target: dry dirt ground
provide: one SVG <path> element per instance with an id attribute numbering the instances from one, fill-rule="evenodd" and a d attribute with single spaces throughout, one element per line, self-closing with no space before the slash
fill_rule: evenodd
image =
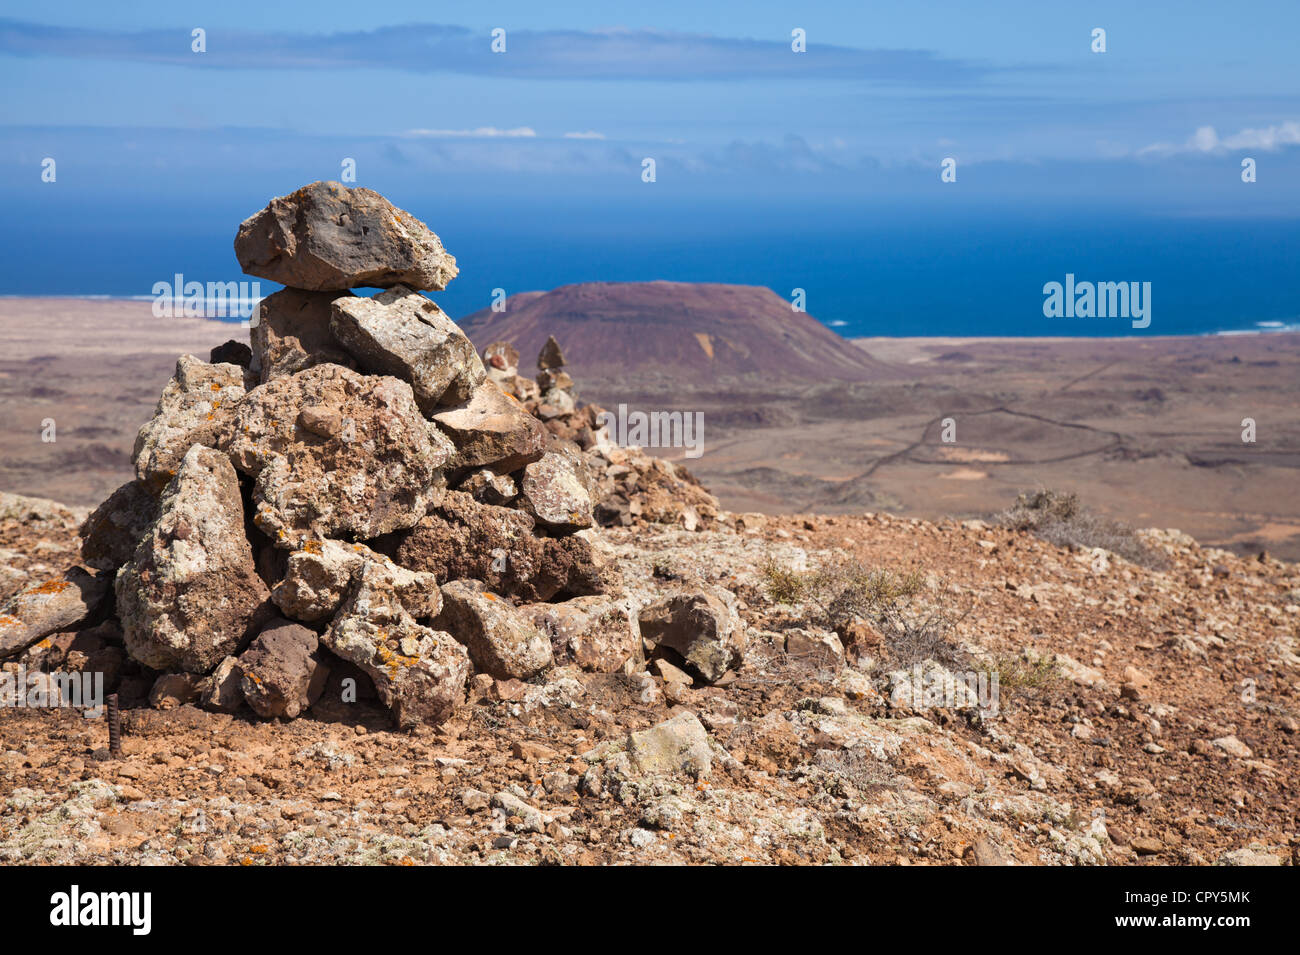
<path id="1" fill-rule="evenodd" d="M 623 401 L 633 408 L 675 407 L 704 412 L 704 456 L 686 462 L 728 509 L 741 511 L 846 513 L 884 509 L 933 520 L 945 516 L 983 516 L 1008 506 L 1021 490 L 1043 487 L 1077 492 L 1086 503 L 1135 527 L 1176 527 L 1205 542 L 1246 554 L 1264 550 L 1296 561 L 1300 554 L 1300 333 L 1244 336 L 1082 340 L 867 339 L 856 342 L 876 357 L 908 373 L 900 380 L 855 384 L 701 386 L 696 392 L 673 391 L 671 399 L 634 381 L 590 382 L 574 368 L 584 398 L 612 407 Z M 1246 417 L 1255 421 L 1255 442 L 1241 440 Z M 944 421 L 953 421 L 946 442 Z"/>
<path id="2" fill-rule="evenodd" d="M 744 665 L 721 686 L 680 688 L 646 672 L 610 676 L 560 668 L 529 684 L 512 681 L 478 687 L 451 723 L 405 735 L 391 730 L 385 712 L 364 701 L 345 705 L 331 689 L 306 717 L 280 725 L 184 708 L 128 711 L 121 759 L 107 759 L 105 723 L 65 709 L 0 711 L 0 860 L 9 863 L 325 863 L 1126 864 L 1293 864 L 1300 859 L 1300 724 L 1300 567 L 1273 559 L 1242 558 L 1163 531 L 1143 535 L 1167 565 L 1150 571 L 1101 552 L 1069 552 L 1026 535 L 981 525 L 862 515 L 753 517 L 708 533 L 662 528 L 605 530 L 603 548 L 621 586 L 643 601 L 697 578 L 737 593 L 750 635 Z M 1000 675 L 997 700 L 911 695 L 904 647 L 861 630 L 842 659 L 787 652 L 785 639 L 809 608 L 774 602 L 764 585 L 763 567 L 803 568 L 856 561 L 897 572 L 918 571 L 926 585 L 908 612 L 924 619 L 938 609 L 955 622 L 945 641 L 963 660 L 949 667 Z M 11 571 L 6 592 L 73 559 L 76 515 L 50 510 L 0 521 L 0 543 Z M 624 757 L 629 734 L 692 713 L 707 732 L 683 772 L 634 772 Z"/>

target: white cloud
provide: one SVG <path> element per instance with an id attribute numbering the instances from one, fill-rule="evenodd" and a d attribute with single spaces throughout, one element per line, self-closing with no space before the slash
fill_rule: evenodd
<path id="1" fill-rule="evenodd" d="M 1138 151 L 1139 155 L 1155 154 L 1204 153 L 1250 149 L 1274 150 L 1287 145 L 1300 145 L 1300 122 L 1286 121 L 1276 125 L 1272 125 L 1261 129 L 1249 128 L 1222 139 L 1213 126 L 1200 126 L 1184 144 L 1159 143 L 1146 146 Z"/>
<path id="2" fill-rule="evenodd" d="M 596 131 L 586 131 L 584 132 L 566 132 L 562 135 L 567 139 L 592 140 L 603 140 L 606 138 L 604 134 Z"/>
<path id="3" fill-rule="evenodd" d="M 426 138 L 535 138 L 537 134 L 534 129 L 527 127 L 519 127 L 508 129 L 503 129 L 489 126 L 470 129 L 428 129 L 422 128 L 406 130 L 405 135 L 413 137 Z"/>

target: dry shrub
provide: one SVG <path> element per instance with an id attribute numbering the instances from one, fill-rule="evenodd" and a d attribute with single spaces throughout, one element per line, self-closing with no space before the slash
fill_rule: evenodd
<path id="1" fill-rule="evenodd" d="M 1039 538 L 1058 546 L 1073 549 L 1101 548 L 1141 566 L 1158 569 L 1167 563 L 1164 555 L 1147 547 L 1127 525 L 1097 514 L 1082 505 L 1076 493 L 1064 493 L 1049 489 L 1020 493 L 1013 506 L 995 515 L 992 519 L 996 524 L 1016 530 L 1027 531 Z"/>

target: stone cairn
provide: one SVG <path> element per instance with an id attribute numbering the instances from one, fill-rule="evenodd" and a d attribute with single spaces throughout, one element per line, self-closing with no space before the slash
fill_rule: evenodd
<path id="1" fill-rule="evenodd" d="M 480 355 L 455 323 L 419 291 L 441 291 L 457 274 L 456 262 L 430 228 L 373 191 L 320 181 L 274 201 L 240 225 L 234 249 L 244 271 L 287 286 L 263 300 L 247 346 L 233 341 L 214 349 L 209 362 L 183 355 L 134 447 L 135 479 L 119 488 L 88 517 L 81 529 L 83 566 L 12 597 L 0 610 L 0 658 L 104 672 L 108 691 L 164 708 L 188 702 L 231 714 L 246 705 L 260 717 L 296 718 L 326 693 L 341 700 L 350 677 L 358 698 L 377 697 L 400 727 L 443 722 L 466 700 L 467 685 L 540 680 L 558 664 L 598 672 L 630 672 L 665 653 L 709 683 L 739 664 L 745 640 L 729 594 L 677 595 L 650 607 L 612 589 L 591 542 L 603 489 L 637 494 L 657 486 L 639 474 L 676 475 L 632 449 L 613 448 L 595 423 L 599 408 L 578 407 L 558 343 L 546 343 L 535 382 L 517 375 L 518 353 L 499 342 Z M 616 518 L 648 510 L 625 502 L 612 508 Z M 355 286 L 384 289 L 370 298 L 353 294 Z"/>
<path id="2" fill-rule="evenodd" d="M 717 501 L 684 466 L 645 453 L 641 448 L 614 445 L 600 419 L 605 410 L 597 404 L 579 405 L 574 380 L 566 370 L 561 345 L 551 336 L 539 354 L 535 380 L 518 375 L 519 352 L 508 342 L 500 341 L 487 345 L 482 354 L 488 377 L 543 423 L 549 434 L 572 454 L 582 454 L 596 486 L 595 520 L 602 526 L 678 525 L 692 531 L 713 527 L 723 515 Z"/>

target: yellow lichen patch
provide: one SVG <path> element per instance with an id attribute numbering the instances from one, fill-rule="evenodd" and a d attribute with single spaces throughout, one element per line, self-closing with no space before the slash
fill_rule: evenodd
<path id="1" fill-rule="evenodd" d="M 493 601 L 499 599 L 495 594 L 488 592 L 483 593 L 484 598 Z"/>
<path id="2" fill-rule="evenodd" d="M 412 860 L 410 856 L 404 856 L 398 860 L 398 864 L 404 866 L 414 866 L 415 862 Z"/>
<path id="3" fill-rule="evenodd" d="M 25 594 L 34 595 L 56 594 L 64 591 L 73 585 L 64 580 L 51 580 L 31 588 L 24 592 Z"/>
<path id="4" fill-rule="evenodd" d="M 257 844 L 249 847 L 248 851 L 253 854 L 266 854 L 268 851 L 268 846 L 264 844 Z"/>
<path id="5" fill-rule="evenodd" d="M 47 637 L 38 642 L 37 647 L 40 649 L 48 649 L 52 644 L 51 640 Z"/>
<path id="6" fill-rule="evenodd" d="M 211 390 L 215 392 L 220 391 L 222 386 L 218 383 L 215 382 L 210 385 Z"/>
<path id="7" fill-rule="evenodd" d="M 8 627 L 21 626 L 22 621 L 17 618 L 10 615 L 0 615 L 0 628 Z"/>
<path id="8" fill-rule="evenodd" d="M 301 550 L 307 553 L 314 554 L 322 554 L 322 546 L 320 542 L 315 540 L 307 540 L 302 545 Z"/>

